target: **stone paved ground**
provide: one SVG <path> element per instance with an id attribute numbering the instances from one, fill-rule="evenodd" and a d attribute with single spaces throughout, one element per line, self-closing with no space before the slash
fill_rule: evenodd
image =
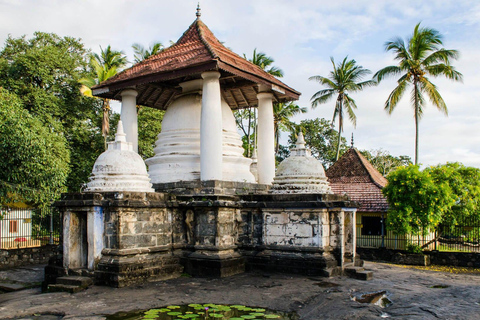
<path id="1" fill-rule="evenodd" d="M 403 268 L 398 266 L 379 263 L 366 263 L 366 268 L 375 271 L 375 279 L 368 282 L 341 277 L 336 277 L 327 279 L 285 275 L 245 274 L 223 279 L 208 279 L 182 278 L 125 288 L 93 287 L 77 294 L 59 293 L 40 294 L 39 289 L 29 289 L 0 295 L 0 319 L 40 319 L 44 320 L 57 319 L 104 319 L 104 315 L 122 311 L 153 308 L 174 304 L 201 303 L 238 304 L 262 307 L 284 311 L 296 311 L 302 320 L 332 319 L 376 319 L 386 317 L 397 319 L 480 319 L 480 274 L 455 274 Z M 394 304 L 386 308 L 360 303 L 351 299 L 359 293 L 386 290 Z"/>

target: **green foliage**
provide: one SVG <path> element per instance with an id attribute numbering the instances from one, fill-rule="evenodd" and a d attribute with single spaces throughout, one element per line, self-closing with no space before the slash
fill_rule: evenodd
<path id="1" fill-rule="evenodd" d="M 382 149 L 377 149 L 375 150 L 371 150 L 369 151 L 365 150 L 361 150 L 360 153 L 380 172 L 383 176 L 387 176 L 390 172 L 401 166 L 407 166 L 413 163 L 412 162 L 409 156 L 401 155 L 403 156 L 396 157 L 392 155 L 387 151 Z"/>
<path id="2" fill-rule="evenodd" d="M 165 112 L 161 110 L 141 106 L 138 113 L 139 149 L 139 153 L 142 157 L 144 159 L 150 158 L 154 156 L 154 149 L 158 134 L 161 132 L 161 126 L 163 117 Z"/>
<path id="3" fill-rule="evenodd" d="M 66 155 L 71 154 L 71 172 L 66 182 L 69 191 L 78 191 L 83 183 L 87 181 L 95 160 L 102 150 L 102 142 L 96 137 L 100 134 L 101 112 L 101 103 L 95 99 L 81 96 L 79 80 L 88 76 L 88 52 L 79 40 L 69 37 L 60 37 L 54 34 L 36 32 L 32 39 L 9 37 L 0 53 L 0 86 L 17 95 L 21 100 L 21 106 L 28 111 L 51 131 L 63 136 L 66 140 L 67 150 Z"/>
<path id="4" fill-rule="evenodd" d="M 331 122 L 323 118 L 316 118 L 314 119 L 302 120 L 298 126 L 303 130 L 306 146 L 310 148 L 313 156 L 321 161 L 324 167 L 327 168 L 335 162 L 336 154 L 336 149 L 339 138 L 338 132 L 331 127 Z M 341 137 L 340 150 L 340 154 L 343 154 L 348 148 L 347 143 L 345 138 Z M 289 137 L 290 148 L 294 146 L 296 141 L 296 136 L 293 132 Z"/>
<path id="5" fill-rule="evenodd" d="M 244 151 L 244 156 L 248 157 L 252 156 L 255 144 L 255 140 L 256 114 L 254 108 L 244 108 L 246 109 L 241 109 L 234 111 L 234 115 L 237 126 L 242 132 L 242 139 Z"/>
<path id="6" fill-rule="evenodd" d="M 387 177 L 388 183 L 386 187 L 382 190 L 389 204 L 389 209 L 387 219 L 387 228 L 397 234 L 410 234 L 415 235 L 428 233 L 441 222 L 445 214 L 455 202 L 455 198 L 450 187 L 446 181 L 435 180 L 428 170 L 420 171 L 418 166 L 414 165 L 405 167 L 401 167 L 396 170 L 391 172 Z"/>
<path id="7" fill-rule="evenodd" d="M 415 254 L 419 254 L 423 253 L 422 247 L 417 244 L 409 243 L 408 243 L 406 247 L 406 251 L 409 253 Z"/>
<path id="8" fill-rule="evenodd" d="M 132 47 L 134 51 L 134 63 L 138 63 L 158 53 L 159 53 L 165 49 L 162 43 L 160 42 L 155 42 L 147 49 L 142 45 L 138 43 L 133 43 Z"/>
<path id="9" fill-rule="evenodd" d="M 47 206 L 65 190 L 65 184 L 69 171 L 70 153 L 66 146 L 66 138 L 45 125 L 23 108 L 21 100 L 14 94 L 0 87 L 0 146 L 0 197 L 0 204 L 21 201 L 25 201 L 40 206 Z"/>
<path id="10" fill-rule="evenodd" d="M 307 112 L 307 108 L 299 106 L 291 102 L 289 103 L 273 103 L 274 123 L 275 145 L 275 150 L 278 154 L 280 142 L 279 144 L 280 135 L 281 131 L 290 132 L 295 131 L 295 123 L 289 119 L 298 114 Z"/>
<path id="11" fill-rule="evenodd" d="M 455 225 L 465 218 L 474 216 L 480 219 L 480 169 L 472 167 L 467 167 L 460 163 L 456 162 L 427 168 L 425 171 L 429 172 L 436 183 L 447 183 L 450 188 L 455 200 L 454 204 L 447 210 L 445 212 L 443 216 L 443 222 L 447 225 Z"/>
<path id="12" fill-rule="evenodd" d="M 246 55 L 244 53 L 244 58 L 256 65 L 267 72 L 268 73 L 276 77 L 283 77 L 283 72 L 280 68 L 271 65 L 274 63 L 274 59 L 272 57 L 268 57 L 265 53 L 261 52 L 257 52 L 257 49 L 255 48 L 251 59 L 247 59 Z"/>

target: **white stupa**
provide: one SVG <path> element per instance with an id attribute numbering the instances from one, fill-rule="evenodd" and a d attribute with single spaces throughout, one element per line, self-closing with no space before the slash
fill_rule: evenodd
<path id="1" fill-rule="evenodd" d="M 99 156 L 95 162 L 91 176 L 85 192 L 116 192 L 120 191 L 143 192 L 154 192 L 144 161 L 137 153 L 133 151 L 132 143 L 126 141 L 126 134 L 124 133 L 122 121 L 119 120 L 115 141 L 108 143 L 108 149 Z"/>
<path id="2" fill-rule="evenodd" d="M 146 160 L 149 169 L 149 173 L 153 183 L 164 183 L 182 181 L 193 181 L 200 180 L 200 130 L 202 103 L 202 86 L 204 80 L 198 79 L 178 84 L 182 87 L 182 95 L 175 100 L 167 109 L 163 118 L 161 131 L 156 142 L 155 156 Z M 244 157 L 241 138 L 237 131 L 234 114 L 222 97 L 221 101 L 222 123 L 222 158 L 223 166 L 217 170 L 222 170 L 222 180 L 227 181 L 247 182 L 254 183 L 255 179 L 250 170 L 251 159 Z"/>
<path id="3" fill-rule="evenodd" d="M 290 156 L 280 163 L 277 169 L 272 188 L 270 192 L 275 194 L 298 193 L 309 193 L 332 194 L 322 163 L 311 155 L 310 149 L 306 148 L 303 133 L 299 132 L 295 148 L 291 149 Z"/>

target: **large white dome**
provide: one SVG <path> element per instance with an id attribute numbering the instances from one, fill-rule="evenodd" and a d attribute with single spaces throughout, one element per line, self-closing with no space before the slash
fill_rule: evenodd
<path id="1" fill-rule="evenodd" d="M 310 150 L 305 147 L 305 143 L 302 132 L 300 132 L 297 139 L 296 148 L 291 149 L 291 153 L 289 157 L 282 161 L 278 167 L 276 173 L 271 191 L 273 193 L 332 193 L 331 189 L 327 180 L 323 166 L 321 162 L 312 156 Z"/>
<path id="2" fill-rule="evenodd" d="M 127 142 L 123 130 L 123 123 L 119 121 L 116 137 L 114 142 L 108 143 L 108 149 L 99 156 L 95 162 L 91 176 L 85 192 L 105 192 L 122 191 L 145 192 L 154 192 L 143 159 L 137 153 L 133 151 L 132 144 Z"/>
<path id="3" fill-rule="evenodd" d="M 202 96 L 202 79 L 185 82 L 180 84 L 183 90 L 182 94 L 168 107 L 163 118 L 162 130 L 158 137 L 154 151 L 155 156 L 146 160 L 149 169 L 149 173 L 153 183 L 164 183 L 182 181 L 193 181 L 200 180 L 200 127 Z M 234 116 L 229 106 L 222 98 L 221 102 L 222 114 L 222 144 L 223 148 L 222 169 L 222 181 L 255 182 L 255 178 L 250 170 L 251 159 L 244 157 L 241 138 L 237 131 Z"/>

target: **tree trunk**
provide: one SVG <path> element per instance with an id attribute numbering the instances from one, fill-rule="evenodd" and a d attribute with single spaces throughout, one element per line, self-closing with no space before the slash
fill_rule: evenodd
<path id="1" fill-rule="evenodd" d="M 419 130 L 419 109 L 418 102 L 419 104 L 418 97 L 418 93 L 417 82 L 418 81 L 414 80 L 414 101 L 415 109 L 414 107 L 415 117 L 415 128 L 416 132 L 415 137 L 415 165 L 419 164 L 418 163 L 418 150 Z"/>
<path id="2" fill-rule="evenodd" d="M 102 109 L 103 113 L 102 122 L 102 134 L 104 138 L 104 147 L 106 151 L 107 149 L 107 138 L 109 131 L 109 110 L 110 112 L 109 100 L 107 99 L 103 99 L 103 104 Z"/>
<path id="3" fill-rule="evenodd" d="M 342 106 L 343 108 L 342 102 L 344 101 L 340 100 L 339 103 L 339 127 L 337 144 L 337 148 L 335 161 L 338 161 L 339 157 L 340 148 L 341 138 L 342 126 L 343 122 L 342 115 Z"/>

